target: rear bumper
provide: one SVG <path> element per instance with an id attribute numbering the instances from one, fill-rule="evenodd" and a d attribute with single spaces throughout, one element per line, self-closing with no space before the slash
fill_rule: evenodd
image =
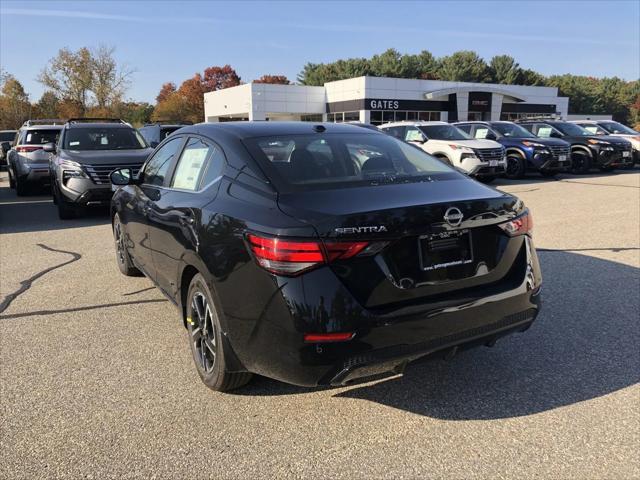
<path id="1" fill-rule="evenodd" d="M 15 166 L 17 175 L 22 181 L 37 183 L 48 183 L 50 179 L 50 171 L 48 162 L 44 163 L 26 163 L 18 162 Z"/>
<path id="2" fill-rule="evenodd" d="M 535 319 L 541 306 L 540 294 L 541 278 L 537 256 L 531 238 L 527 237 L 522 246 L 526 259 L 518 269 L 516 279 L 503 287 L 486 288 L 483 294 L 462 300 L 450 301 L 441 297 L 432 304 L 395 310 L 391 312 L 375 312 L 361 308 L 335 278 L 331 281 L 328 269 L 311 272 L 308 283 L 303 278 L 278 280 L 279 287 L 270 299 L 260 319 L 253 322 L 230 320 L 227 325 L 230 342 L 240 363 L 249 371 L 297 385 L 306 386 L 345 384 L 359 378 L 390 371 L 399 371 L 409 362 L 424 356 L 451 353 L 472 346 L 491 343 L 501 336 L 527 329 Z M 355 332 L 351 341 L 331 343 L 304 343 L 303 332 L 341 332 Z M 316 297 L 319 301 L 311 300 L 310 296 Z"/>

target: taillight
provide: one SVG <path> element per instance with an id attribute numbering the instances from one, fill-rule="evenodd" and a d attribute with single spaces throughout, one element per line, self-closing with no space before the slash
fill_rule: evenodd
<path id="1" fill-rule="evenodd" d="M 304 342 L 309 343 L 317 343 L 338 342 L 349 341 L 356 335 L 352 332 L 338 332 L 336 333 L 304 333 Z"/>
<path id="2" fill-rule="evenodd" d="M 360 253 L 368 246 L 370 242 L 328 242 L 324 245 L 318 241 L 296 241 L 265 237 L 249 234 L 248 239 L 252 251 L 259 265 L 263 268 L 273 273 L 283 275 L 296 275 L 308 270 L 335 260 L 352 258 Z"/>
<path id="3" fill-rule="evenodd" d="M 44 147 L 36 145 L 22 145 L 16 147 L 16 151 L 22 153 L 27 153 L 35 151 L 40 150 Z"/>
<path id="4" fill-rule="evenodd" d="M 533 221 L 531 213 L 527 210 L 526 212 L 512 220 L 498 225 L 504 231 L 510 236 L 516 236 L 526 234 L 531 234 L 533 227 Z"/>

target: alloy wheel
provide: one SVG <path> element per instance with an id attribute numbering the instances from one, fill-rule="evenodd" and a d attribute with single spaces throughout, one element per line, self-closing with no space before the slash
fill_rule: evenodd
<path id="1" fill-rule="evenodd" d="M 192 312 L 190 320 L 192 340 L 196 354 L 196 360 L 203 371 L 207 374 L 211 373 L 214 369 L 217 353 L 216 334 L 214 321 L 211 308 L 207 299 L 203 293 L 196 291 L 193 296 L 191 304 Z"/>
<path id="2" fill-rule="evenodd" d="M 125 253 L 124 236 L 122 233 L 122 228 L 119 221 L 115 223 L 114 230 L 115 241 L 116 245 L 116 249 L 118 257 L 118 261 L 122 264 L 125 264 Z"/>

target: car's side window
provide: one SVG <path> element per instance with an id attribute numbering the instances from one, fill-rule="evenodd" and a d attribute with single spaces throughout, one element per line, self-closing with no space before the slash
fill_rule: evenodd
<path id="1" fill-rule="evenodd" d="M 471 135 L 472 125 L 467 124 L 465 125 L 456 125 L 458 128 L 462 130 L 466 133 Z"/>
<path id="2" fill-rule="evenodd" d="M 388 127 L 385 131 L 392 136 L 396 137 L 397 138 L 402 139 L 403 137 L 405 127 L 400 126 L 397 126 L 393 127 Z"/>
<path id="3" fill-rule="evenodd" d="M 194 191 L 198 190 L 207 167 L 207 162 L 214 152 L 216 148 L 206 143 L 200 138 L 190 137 L 179 159 L 171 184 L 172 188 Z"/>
<path id="4" fill-rule="evenodd" d="M 161 186 L 164 184 L 165 178 L 170 169 L 172 163 L 182 144 L 183 138 L 177 137 L 164 144 L 160 149 L 156 151 L 152 158 L 148 161 L 141 175 L 140 179 L 142 184 Z"/>

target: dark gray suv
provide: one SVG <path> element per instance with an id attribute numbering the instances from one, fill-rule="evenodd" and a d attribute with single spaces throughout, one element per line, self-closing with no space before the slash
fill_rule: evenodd
<path id="1" fill-rule="evenodd" d="M 49 164 L 53 197 L 61 219 L 71 218 L 88 206 L 109 205 L 112 193 L 109 177 L 113 170 L 121 168 L 129 168 L 136 174 L 153 149 L 149 147 L 141 134 L 130 125 L 119 119 L 78 118 L 69 120 L 63 127 L 57 144 L 50 143 L 44 146 L 44 150 L 51 153 Z"/>

